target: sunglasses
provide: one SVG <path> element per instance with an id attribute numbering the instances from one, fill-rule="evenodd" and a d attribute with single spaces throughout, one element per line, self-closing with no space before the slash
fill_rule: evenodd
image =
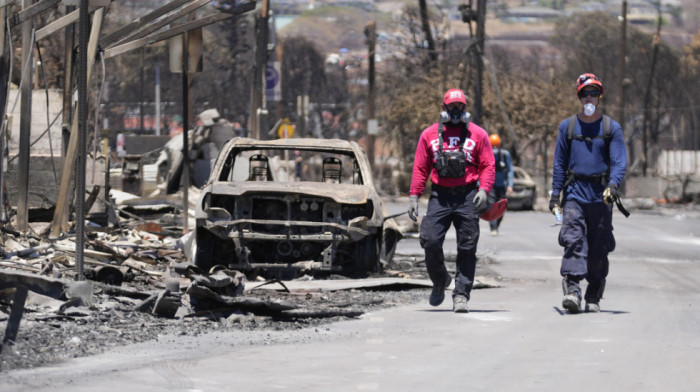
<path id="1" fill-rule="evenodd" d="M 588 96 L 596 98 L 600 96 L 601 94 L 601 92 L 597 90 L 592 90 L 588 91 L 581 91 L 579 94 L 579 98 L 581 98 L 588 97 Z"/>

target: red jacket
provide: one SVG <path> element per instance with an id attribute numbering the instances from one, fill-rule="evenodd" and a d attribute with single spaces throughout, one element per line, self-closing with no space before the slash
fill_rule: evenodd
<path id="1" fill-rule="evenodd" d="M 485 130 L 473 123 L 469 123 L 467 137 L 463 147 L 468 162 L 465 172 L 465 176 L 460 178 L 439 178 L 437 170 L 433 167 L 439 150 L 438 123 L 435 123 L 423 131 L 417 144 L 409 194 L 420 196 L 424 191 L 428 175 L 433 184 L 448 187 L 463 185 L 479 182 L 479 188 L 489 193 L 495 180 L 495 161 L 489 138 Z M 456 150 L 460 142 L 460 137 L 462 130 L 461 125 L 446 124 L 443 133 L 443 151 Z"/>

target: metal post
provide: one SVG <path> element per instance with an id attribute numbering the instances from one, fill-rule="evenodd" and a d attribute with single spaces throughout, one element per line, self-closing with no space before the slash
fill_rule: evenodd
<path id="1" fill-rule="evenodd" d="M 189 120 L 189 101 L 189 61 L 188 34 L 186 31 L 182 36 L 183 43 L 182 58 L 182 77 L 183 99 L 183 168 L 182 176 L 183 192 L 183 233 L 188 233 L 188 199 L 189 177 L 189 144 L 188 140 Z"/>
<path id="2" fill-rule="evenodd" d="M 156 65 L 155 73 L 156 71 L 155 94 L 155 135 L 160 136 L 161 129 L 160 98 L 160 76 L 159 65 Z"/>
<path id="3" fill-rule="evenodd" d="M 78 148 L 76 156 L 77 160 L 76 179 L 76 217 L 75 221 L 76 231 L 76 274 L 75 279 L 80 281 L 84 280 L 83 265 L 84 250 L 85 184 L 86 153 L 87 135 L 88 103 L 87 87 L 88 67 L 88 49 L 89 21 L 88 0 L 81 0 L 79 14 L 79 64 L 78 87 Z"/>
<path id="4" fill-rule="evenodd" d="M 367 120 L 375 120 L 375 54 L 376 32 L 376 22 L 372 21 L 367 26 L 365 30 L 365 35 L 367 36 L 368 48 L 368 95 Z M 368 147 L 367 152 L 370 164 L 373 168 L 375 163 L 375 135 L 370 131 L 370 127 L 368 125 Z"/>
<path id="5" fill-rule="evenodd" d="M 486 0 L 478 0 L 477 11 L 477 48 L 478 52 L 476 58 L 476 73 L 475 88 L 474 111 L 473 121 L 478 124 L 482 124 L 483 120 L 483 106 L 482 102 L 483 92 L 483 71 L 484 65 L 483 58 L 484 54 L 485 26 Z"/>
<path id="6" fill-rule="evenodd" d="M 71 119 L 71 130 L 68 145 L 64 154 L 62 165 L 59 192 L 54 213 L 54 219 L 52 223 L 50 236 L 54 238 L 58 237 L 67 227 L 69 196 L 70 185 L 75 174 L 76 154 L 78 139 L 79 116 L 73 115 Z M 87 57 L 89 66 L 84 69 L 87 74 L 86 79 L 89 79 L 91 68 L 97 52 L 97 42 L 104 12 L 104 8 L 100 8 L 95 11 L 92 24 Z"/>
<path id="7" fill-rule="evenodd" d="M 145 129 L 144 118 L 144 56 L 145 48 L 141 46 L 140 53 L 140 63 L 139 72 L 140 83 L 139 92 L 139 129 L 141 134 L 143 134 Z"/>
<path id="8" fill-rule="evenodd" d="M 22 23 L 22 70 L 26 70 L 21 85 L 21 107 L 19 148 L 18 179 L 17 224 L 17 229 L 21 232 L 26 232 L 28 229 L 28 200 L 30 149 L 31 123 L 32 88 L 33 72 L 33 39 L 32 35 L 33 21 L 29 20 Z"/>
<path id="9" fill-rule="evenodd" d="M 10 53 L 5 57 L 6 27 L 6 7 L 0 8 L 0 221 L 4 222 L 6 218 L 4 201 L 6 196 L 4 191 L 5 185 L 4 151 L 5 151 L 6 129 L 9 129 L 9 121 L 6 122 L 5 116 L 7 100 L 7 92 L 6 88 L 8 84 L 9 72 L 9 65 Z"/>

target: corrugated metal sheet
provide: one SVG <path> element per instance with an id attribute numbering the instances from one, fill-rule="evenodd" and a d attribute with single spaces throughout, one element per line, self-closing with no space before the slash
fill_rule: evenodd
<path id="1" fill-rule="evenodd" d="M 661 153 L 657 161 L 657 169 L 658 175 L 663 176 L 688 175 L 700 175 L 700 151 L 684 150 L 664 150 Z"/>

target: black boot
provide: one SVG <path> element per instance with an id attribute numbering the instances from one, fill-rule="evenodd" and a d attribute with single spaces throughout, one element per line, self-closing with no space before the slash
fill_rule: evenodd
<path id="1" fill-rule="evenodd" d="M 575 314 L 581 312 L 581 291 L 578 282 L 574 280 L 567 276 L 563 279 L 562 284 L 564 295 L 562 306 L 570 313 Z"/>
<path id="2" fill-rule="evenodd" d="M 585 298 L 586 302 L 585 311 L 588 312 L 595 313 L 600 311 L 600 307 L 599 303 L 602 298 L 605 287 L 605 280 L 600 281 L 602 282 L 596 283 L 589 283 L 589 284 L 586 290 Z"/>

